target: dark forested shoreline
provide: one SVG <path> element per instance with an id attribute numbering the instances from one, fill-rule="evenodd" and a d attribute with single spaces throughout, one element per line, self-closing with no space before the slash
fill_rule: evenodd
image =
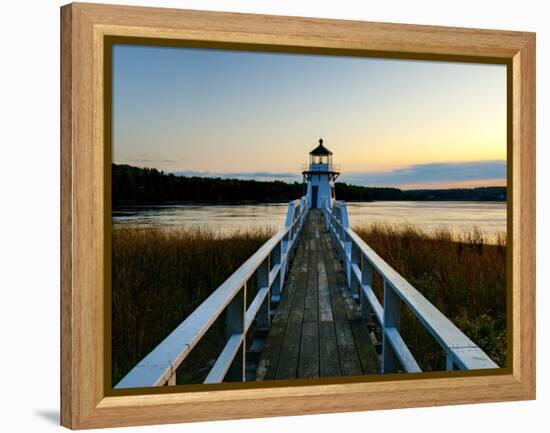
<path id="1" fill-rule="evenodd" d="M 153 169 L 112 164 L 112 202 L 114 206 L 131 205 L 152 205 L 182 203 L 219 203 L 262 202 L 284 202 L 298 198 L 305 193 L 305 185 L 299 182 L 289 183 L 281 181 L 262 181 L 218 178 L 177 176 Z M 366 187 L 337 182 L 335 186 L 337 199 L 351 202 L 356 201 L 408 200 L 425 201 L 506 201 L 506 187 L 487 187 L 466 189 L 418 190 L 402 190 L 395 188 Z"/>

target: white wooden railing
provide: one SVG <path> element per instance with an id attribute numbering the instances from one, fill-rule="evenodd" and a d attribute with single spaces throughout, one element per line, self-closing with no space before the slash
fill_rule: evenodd
<path id="1" fill-rule="evenodd" d="M 363 317 L 368 320 L 374 318 L 382 330 L 382 373 L 403 371 L 420 373 L 421 369 L 400 334 L 400 304 L 403 303 L 416 317 L 424 327 L 434 338 L 445 353 L 447 370 L 464 369 L 476 369 L 499 368 L 490 358 L 417 290 L 379 256 L 350 228 L 346 203 L 335 201 L 332 208 L 326 201 L 323 208 L 325 223 L 336 245 L 343 262 L 349 290 L 353 296 L 359 303 Z M 373 290 L 373 275 L 375 271 L 382 277 L 384 302 L 382 307 Z"/>
<path id="2" fill-rule="evenodd" d="M 226 344 L 203 383 L 218 383 L 224 380 L 245 381 L 246 347 L 246 334 L 254 320 L 259 328 L 269 328 L 271 302 L 278 302 L 282 293 L 285 274 L 308 210 L 306 197 L 289 203 L 284 227 L 280 230 L 261 247 L 223 283 L 155 348 L 147 355 L 117 384 L 114 388 L 126 388 L 176 385 L 176 370 L 222 313 L 226 310 Z M 247 283 L 256 274 L 258 288 L 256 295 L 248 307 L 246 307 L 246 295 Z"/>

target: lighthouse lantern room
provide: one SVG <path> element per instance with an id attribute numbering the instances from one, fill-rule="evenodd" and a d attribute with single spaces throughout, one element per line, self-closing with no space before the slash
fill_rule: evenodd
<path id="1" fill-rule="evenodd" d="M 306 194 L 309 208 L 313 209 L 318 208 L 322 208 L 326 202 L 331 208 L 335 198 L 334 183 L 339 174 L 332 162 L 332 152 L 323 146 L 323 139 L 320 139 L 317 147 L 310 152 L 310 159 L 305 171 L 302 172 L 304 180 L 307 184 L 307 192 Z"/>

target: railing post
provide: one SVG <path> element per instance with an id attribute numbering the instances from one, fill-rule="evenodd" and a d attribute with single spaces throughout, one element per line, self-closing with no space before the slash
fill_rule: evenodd
<path id="1" fill-rule="evenodd" d="M 338 239 L 342 242 L 344 242 L 344 229 L 342 225 L 342 210 L 340 206 L 339 205 L 336 212 L 336 216 L 337 226 L 335 227 Z"/>
<path id="2" fill-rule="evenodd" d="M 282 238 L 281 243 L 281 252 L 283 256 L 285 256 L 287 255 L 288 245 L 288 235 L 286 235 Z"/>
<path id="3" fill-rule="evenodd" d="M 287 240 L 287 248 L 286 246 L 287 252 L 287 266 L 293 258 L 294 250 L 292 240 L 291 231 L 289 231 L 286 236 Z"/>
<path id="4" fill-rule="evenodd" d="M 360 301 L 361 315 L 366 321 L 370 321 L 373 311 L 368 301 L 365 296 L 362 286 L 369 286 L 372 290 L 373 286 L 373 268 L 372 266 L 364 254 L 361 254 L 361 278 L 360 297 Z"/>
<path id="5" fill-rule="evenodd" d="M 446 370 L 449 371 L 457 370 L 458 369 L 452 358 L 448 353 L 446 356 Z"/>
<path id="6" fill-rule="evenodd" d="M 260 329 L 269 329 L 270 326 L 271 290 L 269 290 L 258 312 L 256 319 L 257 323 L 257 327 Z M 264 287 L 268 287 L 269 281 L 269 256 L 262 262 L 257 271 L 257 284 L 258 290 Z"/>
<path id="7" fill-rule="evenodd" d="M 325 209 L 325 224 L 330 231 L 330 226 L 332 211 L 332 206 L 327 206 Z"/>
<path id="8" fill-rule="evenodd" d="M 292 224 L 292 229 L 291 229 L 293 245 L 294 245 L 298 235 L 298 227 L 297 212 L 296 214 L 295 212 L 294 217 Z"/>
<path id="9" fill-rule="evenodd" d="M 360 286 L 361 284 L 361 280 L 358 280 L 354 272 L 350 272 L 350 282 L 349 287 L 353 297 L 357 300 L 360 299 L 360 295 L 362 291 Z M 358 247 L 355 243 L 351 242 L 351 258 L 350 271 L 352 270 L 351 268 L 355 265 L 360 271 L 361 267 L 361 255 Z"/>
<path id="10" fill-rule="evenodd" d="M 294 219 L 294 213 L 295 206 L 294 202 L 290 202 L 288 205 L 287 211 L 287 215 L 285 221 L 285 227 L 290 228 L 288 227 L 292 227 L 292 223 Z"/>
<path id="11" fill-rule="evenodd" d="M 281 253 L 282 255 L 281 246 L 281 241 L 275 247 L 272 252 L 272 259 L 270 265 L 270 270 L 277 265 L 281 265 Z M 282 284 L 283 282 L 281 278 L 281 273 L 282 269 L 280 269 L 275 281 L 273 283 L 271 287 L 271 291 L 273 295 L 278 296 L 282 295 Z"/>
<path id="12" fill-rule="evenodd" d="M 349 237 L 344 230 L 343 240 L 344 244 L 344 269 L 347 281 L 347 286 L 351 289 L 352 280 L 351 271 L 351 257 L 352 243 Z"/>
<path id="13" fill-rule="evenodd" d="M 340 238 L 343 243 L 344 241 L 344 245 L 345 247 L 346 237 L 346 233 L 344 225 L 342 223 L 342 218 L 340 218 Z M 340 213 L 342 213 L 342 211 L 340 208 Z"/>
<path id="14" fill-rule="evenodd" d="M 394 328 L 399 330 L 400 318 L 400 299 L 391 286 L 384 280 L 384 302 L 383 306 L 384 310 L 383 337 L 382 371 L 384 373 L 398 372 L 400 368 L 400 363 L 393 348 L 390 343 L 387 334 L 387 328 Z"/>
<path id="15" fill-rule="evenodd" d="M 246 282 L 231 301 L 227 307 L 226 326 L 226 338 L 229 339 L 233 334 L 244 334 L 244 325 L 246 313 Z M 239 349 L 226 374 L 225 380 L 229 381 L 245 381 L 245 352 L 246 345 L 245 336 L 243 335 L 243 340 Z"/>
<path id="16" fill-rule="evenodd" d="M 281 247 L 281 267 L 280 271 L 281 279 L 280 278 L 281 284 L 281 289 L 282 287 L 283 289 L 285 280 L 287 267 L 288 260 L 288 256 L 286 252 L 286 250 L 285 239 L 283 238 L 280 243 Z"/>
<path id="17" fill-rule="evenodd" d="M 295 216 L 294 218 L 295 222 L 296 235 L 298 235 L 298 233 L 301 229 L 302 218 L 303 214 L 302 213 L 303 209 L 302 206 L 301 201 L 298 201 L 297 204 Z"/>
<path id="18" fill-rule="evenodd" d="M 342 240 L 344 243 L 344 259 L 346 278 L 347 276 L 348 287 L 351 287 L 351 265 L 352 243 L 350 236 L 346 233 L 349 226 L 347 207 L 345 203 L 340 203 L 340 214 L 342 234 Z"/>
<path id="19" fill-rule="evenodd" d="M 346 229 L 349 228 L 349 217 L 348 213 L 347 204 L 344 202 L 341 203 L 342 213 L 342 223 Z"/>

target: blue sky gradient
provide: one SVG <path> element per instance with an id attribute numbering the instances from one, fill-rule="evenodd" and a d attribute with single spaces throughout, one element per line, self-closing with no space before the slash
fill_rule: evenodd
<path id="1" fill-rule="evenodd" d="M 197 49 L 116 45 L 113 50 L 113 161 L 172 172 L 257 178 L 298 179 L 301 166 L 321 135 L 334 154 L 334 161 L 342 165 L 342 180 L 352 183 L 386 186 L 429 185 L 448 185 L 504 183 L 506 167 L 506 73 L 504 65 L 492 65 L 293 54 L 246 52 Z"/>

